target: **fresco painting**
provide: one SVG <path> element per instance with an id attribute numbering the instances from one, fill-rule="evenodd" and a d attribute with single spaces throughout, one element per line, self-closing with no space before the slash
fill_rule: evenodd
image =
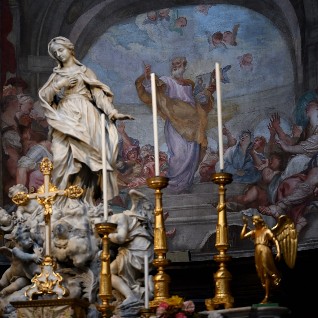
<path id="1" fill-rule="evenodd" d="M 196 5 L 168 8 L 144 13 L 110 27 L 89 50 L 82 62 L 93 70 L 99 79 L 110 87 L 114 93 L 116 106 L 120 111 L 132 114 L 136 121 L 116 123 L 121 137 L 117 164 L 119 185 L 122 192 L 127 194 L 129 189 L 145 187 L 147 178 L 154 175 L 154 153 L 149 74 L 154 71 L 157 80 L 159 120 L 160 175 L 169 177 L 170 183 L 166 193 L 173 195 L 192 193 L 198 184 L 211 183 L 211 174 L 219 171 L 215 79 L 215 63 L 220 62 L 223 117 L 223 131 L 225 170 L 233 175 L 233 184 L 239 185 L 240 192 L 230 196 L 227 203 L 228 212 L 256 211 L 271 217 L 273 221 L 282 213 L 290 214 L 299 232 L 310 226 L 305 213 L 314 210 L 316 187 L 318 183 L 316 125 L 318 110 L 316 91 L 306 92 L 297 100 L 295 66 L 286 41 L 273 23 L 254 11 L 234 5 Z M 31 191 L 35 191 L 41 185 L 42 177 L 38 170 L 38 164 L 44 156 L 50 156 L 49 130 L 36 96 L 30 96 L 27 92 L 27 84 L 20 78 L 12 76 L 4 86 L 1 109 L 3 160 L 4 208 L 8 211 L 13 209 L 10 199 L 10 187 L 17 183 L 23 184 Z M 124 207 L 125 202 L 119 197 L 111 201 L 114 208 Z"/>

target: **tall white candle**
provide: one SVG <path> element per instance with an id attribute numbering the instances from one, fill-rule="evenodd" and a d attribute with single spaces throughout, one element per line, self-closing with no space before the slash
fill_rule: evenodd
<path id="1" fill-rule="evenodd" d="M 148 256 L 146 255 L 144 255 L 144 277 L 145 293 L 144 292 L 145 298 L 145 305 L 144 303 L 145 309 L 149 309 L 149 283 L 148 281 L 149 271 Z"/>
<path id="2" fill-rule="evenodd" d="M 218 128 L 219 156 L 219 160 L 220 170 L 222 171 L 224 167 L 223 150 L 223 133 L 222 114 L 221 93 L 221 87 L 220 82 L 221 84 L 220 77 L 220 67 L 219 63 L 215 63 L 216 83 L 217 103 L 217 112 L 218 124 Z"/>
<path id="3" fill-rule="evenodd" d="M 155 74 L 151 72 L 151 85 L 152 101 L 153 121 L 154 142 L 154 147 L 155 167 L 155 176 L 159 176 L 159 154 L 158 137 L 158 133 L 157 114 L 157 102 L 156 93 Z"/>
<path id="4" fill-rule="evenodd" d="M 107 170 L 106 151 L 106 139 L 105 120 L 105 115 L 106 114 L 102 113 L 101 118 L 101 122 L 102 142 L 102 165 L 103 169 L 102 173 L 103 179 L 103 192 L 104 212 L 104 218 L 105 222 L 107 222 L 108 216 L 108 209 L 107 190 Z"/>

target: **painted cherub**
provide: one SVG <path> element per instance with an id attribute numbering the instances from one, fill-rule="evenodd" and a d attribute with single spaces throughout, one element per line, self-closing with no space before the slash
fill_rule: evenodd
<path id="1" fill-rule="evenodd" d="M 255 229 L 248 231 L 247 232 L 248 220 L 247 216 L 243 216 L 243 222 L 244 224 L 240 235 L 241 239 L 250 238 L 254 241 L 255 251 L 255 264 L 258 275 L 265 290 L 265 296 L 261 303 L 264 304 L 269 302 L 269 294 L 271 288 L 279 286 L 281 279 L 280 274 L 275 264 L 272 248 L 275 245 L 277 253 L 276 258 L 278 261 L 282 254 L 286 263 L 290 268 L 294 267 L 296 259 L 298 239 L 294 223 L 285 215 L 280 216 L 276 225 L 271 230 L 266 224 L 262 217 L 259 215 L 254 215 L 252 218 Z"/>
<path id="2" fill-rule="evenodd" d="M 34 275 L 40 273 L 40 269 L 39 265 L 43 260 L 42 253 L 42 249 L 35 244 L 31 237 L 30 228 L 22 225 L 18 225 L 15 235 L 16 246 L 12 249 L 5 247 L 0 247 L 0 252 L 5 254 L 11 260 L 11 266 L 5 271 L 0 280 L 0 290 L 1 288 L 0 296 L 3 297 L 21 289 L 29 284 Z"/>
<path id="3" fill-rule="evenodd" d="M 196 11 L 206 16 L 208 15 L 209 11 L 209 10 L 212 6 L 213 5 L 208 5 L 202 4 L 204 5 L 197 5 L 195 8 Z"/>
<path id="4" fill-rule="evenodd" d="M 178 15 L 178 11 L 173 11 L 170 23 L 169 30 L 172 31 L 179 33 L 181 35 L 183 35 L 183 29 L 187 26 L 188 22 L 186 17 L 184 16 L 180 16 Z"/>
<path id="5" fill-rule="evenodd" d="M 236 39 L 238 31 L 240 24 L 235 24 L 232 29 L 233 30 L 228 30 L 224 32 L 223 33 L 223 41 L 226 45 L 237 46 L 237 44 Z"/>

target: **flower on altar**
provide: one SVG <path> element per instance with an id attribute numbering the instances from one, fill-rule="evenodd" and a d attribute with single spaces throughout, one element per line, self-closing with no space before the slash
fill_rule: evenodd
<path id="1" fill-rule="evenodd" d="M 161 318 L 194 318 L 199 316 L 195 313 L 195 305 L 192 300 L 190 300 L 184 301 L 182 297 L 176 296 L 172 296 L 172 297 L 160 303 L 156 309 L 156 314 L 152 317 Z"/>

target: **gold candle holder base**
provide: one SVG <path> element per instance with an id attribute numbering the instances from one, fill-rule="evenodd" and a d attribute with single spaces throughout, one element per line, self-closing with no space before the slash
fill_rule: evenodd
<path id="1" fill-rule="evenodd" d="M 34 295 L 57 295 L 57 298 L 60 299 L 64 296 L 67 296 L 69 293 L 68 289 L 67 289 L 61 285 L 63 280 L 62 276 L 54 271 L 56 268 L 56 264 L 52 257 L 47 255 L 41 265 L 41 273 L 34 276 L 30 281 L 34 284 L 25 291 L 25 296 L 30 300 L 32 300 Z"/>
<path id="2" fill-rule="evenodd" d="M 155 203 L 154 214 L 155 218 L 154 231 L 154 248 L 155 258 L 153 264 L 157 269 L 157 274 L 153 277 L 154 285 L 154 299 L 150 303 L 150 307 L 153 308 L 157 307 L 161 302 L 170 298 L 169 293 L 169 289 L 170 277 L 165 272 L 165 267 L 171 262 L 166 257 L 167 250 L 166 234 L 163 214 L 162 201 L 162 189 L 168 186 L 168 178 L 160 176 L 155 176 L 157 177 L 148 178 L 147 183 L 149 187 L 155 190 Z"/>
<path id="3" fill-rule="evenodd" d="M 218 216 L 218 220 L 216 228 L 216 241 L 215 246 L 219 253 L 218 255 L 214 255 L 213 259 L 219 264 L 219 268 L 214 275 L 215 287 L 215 297 L 210 299 L 206 299 L 205 304 L 208 311 L 216 309 L 220 305 L 224 305 L 224 309 L 233 308 L 234 298 L 231 296 L 230 291 L 229 284 L 232 278 L 230 272 L 227 270 L 226 265 L 232 258 L 226 254 L 228 247 L 229 249 L 228 230 L 227 219 L 226 215 L 225 194 L 225 185 L 232 182 L 232 175 L 228 173 L 219 172 L 221 173 L 212 174 L 212 180 L 214 183 L 219 185 L 219 202 L 217 208 Z"/>
<path id="4" fill-rule="evenodd" d="M 155 314 L 155 313 L 154 309 L 148 308 L 142 308 L 140 311 L 140 317 L 143 318 L 149 318 Z"/>
<path id="5" fill-rule="evenodd" d="M 114 232 L 117 228 L 117 224 L 104 222 L 106 223 L 99 223 L 95 225 L 96 230 L 102 239 L 102 252 L 100 256 L 101 261 L 100 284 L 99 292 L 99 296 L 102 302 L 102 303 L 96 305 L 97 310 L 101 312 L 103 318 L 107 318 L 112 316 L 112 312 L 115 307 L 110 305 L 110 301 L 112 298 L 112 290 L 111 277 L 110 264 L 109 241 L 109 234 Z"/>

